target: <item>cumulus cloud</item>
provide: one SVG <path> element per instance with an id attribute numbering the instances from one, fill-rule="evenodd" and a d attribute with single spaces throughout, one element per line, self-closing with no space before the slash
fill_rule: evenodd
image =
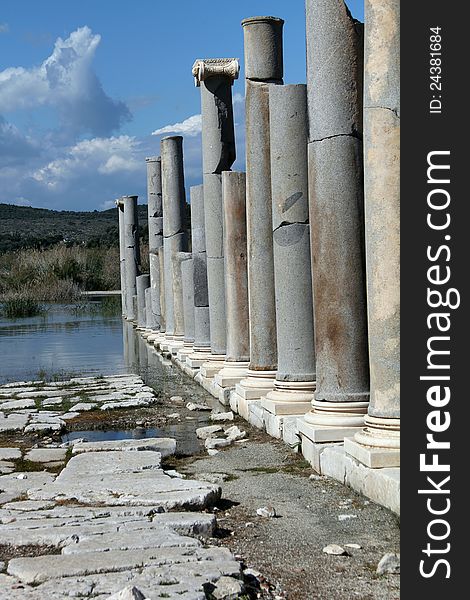
<path id="1" fill-rule="evenodd" d="M 9 123 L 0 114 L 0 167 L 4 167 L 10 165 L 21 162 L 25 159 L 39 154 L 39 144 L 34 140 L 29 137 L 24 135 L 13 125 Z"/>
<path id="2" fill-rule="evenodd" d="M 172 133 L 179 134 L 191 137 L 194 137 L 200 134 L 202 130 L 202 114 L 198 114 L 190 117 L 181 122 L 165 126 L 152 132 L 154 136 L 167 134 Z"/>
<path id="3" fill-rule="evenodd" d="M 71 33 L 67 39 L 57 38 L 51 55 L 38 66 L 30 68 L 18 67 L 10 67 L 0 72 L 0 112 L 6 113 L 20 109 L 28 109 L 40 106 L 50 106 L 56 109 L 63 129 L 72 135 L 87 133 L 97 136 L 106 136 L 119 129 L 122 123 L 132 118 L 128 108 L 122 101 L 113 100 L 105 93 L 99 80 L 92 68 L 92 63 L 101 38 L 86 26 Z"/>
<path id="4" fill-rule="evenodd" d="M 84 174 L 95 172 L 105 176 L 112 175 L 117 172 L 121 173 L 138 171 L 142 167 L 141 160 L 137 159 L 139 143 L 135 137 L 123 135 L 118 137 L 102 138 L 96 138 L 82 141 L 68 149 L 64 156 L 50 162 L 45 166 L 33 172 L 32 177 L 39 183 L 51 189 L 59 188 L 65 184 L 70 184 L 70 181 L 82 178 Z"/>

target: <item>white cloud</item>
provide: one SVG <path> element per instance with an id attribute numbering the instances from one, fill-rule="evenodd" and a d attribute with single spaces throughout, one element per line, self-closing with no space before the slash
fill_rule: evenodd
<path id="1" fill-rule="evenodd" d="M 6 23 L 0 23 L 0 34 L 7 33 L 9 32 L 9 25 Z"/>
<path id="2" fill-rule="evenodd" d="M 124 135 L 119 137 L 97 138 L 82 141 L 68 149 L 65 156 L 52 161 L 32 174 L 32 178 L 42 185 L 52 189 L 62 186 L 82 177 L 84 173 L 98 173 L 105 176 L 112 175 L 117 172 L 121 173 L 138 171 L 143 165 L 141 160 L 137 158 L 139 151 L 139 142 L 134 137 Z"/>
<path id="3" fill-rule="evenodd" d="M 162 135 L 167 133 L 171 133 L 180 134 L 192 137 L 196 136 L 200 134 L 202 130 L 202 114 L 198 114 L 190 117 L 181 122 L 170 125 L 165 126 L 152 132 L 152 135 Z"/>
<path id="4" fill-rule="evenodd" d="M 93 70 L 92 63 L 101 38 L 86 26 L 76 29 L 67 39 L 57 38 L 51 55 L 38 66 L 30 68 L 18 67 L 10 67 L 0 72 L 0 112 L 7 112 L 44 106 L 52 106 L 57 110 L 62 127 L 72 135 L 87 132 L 100 136 L 107 135 L 119 128 L 123 121 L 129 120 L 131 116 L 128 107 L 122 102 L 113 100 L 105 93 L 99 80 Z"/>

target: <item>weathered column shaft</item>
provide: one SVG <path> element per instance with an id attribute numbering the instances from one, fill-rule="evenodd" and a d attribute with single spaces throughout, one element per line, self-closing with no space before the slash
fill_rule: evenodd
<path id="1" fill-rule="evenodd" d="M 355 435 L 357 441 L 370 447 L 378 446 L 393 449 L 395 464 L 388 458 L 387 465 L 399 464 L 400 374 L 400 225 L 399 221 L 400 213 L 400 41 L 399 34 L 400 0 L 366 0 L 365 5 L 366 26 L 365 31 L 365 72 L 364 125 L 366 258 L 371 395 L 365 430 Z"/>
<path id="2" fill-rule="evenodd" d="M 146 158 L 147 168 L 148 215 L 149 249 L 150 277 L 151 285 L 151 303 L 149 313 L 149 318 L 148 327 L 156 330 L 160 329 L 161 310 L 160 309 L 160 286 L 159 263 L 157 253 L 157 249 L 163 245 L 163 215 L 162 192 L 161 169 L 161 161 L 160 157 Z"/>
<path id="3" fill-rule="evenodd" d="M 137 324 L 139 328 L 146 328 L 146 311 L 145 296 L 145 292 L 150 286 L 150 278 L 149 274 L 144 274 L 137 276 L 136 280 L 137 302 Z"/>
<path id="4" fill-rule="evenodd" d="M 195 317 L 195 336 L 194 347 L 195 351 L 210 351 L 210 331 L 209 304 L 207 274 L 206 246 L 205 233 L 204 206 L 204 200 L 203 185 L 191 187 L 191 221 L 192 243 L 193 267 L 194 295 Z"/>
<path id="5" fill-rule="evenodd" d="M 238 395 L 244 399 L 261 397 L 273 386 L 277 360 L 276 323 L 272 226 L 269 108 L 269 83 L 282 84 L 283 71 L 282 50 L 282 38 L 283 20 L 272 17 L 254 17 L 243 20 L 246 88 L 245 110 L 246 114 L 246 184 L 247 240 L 250 336 L 250 361 L 248 375 L 236 388 Z"/>
<path id="6" fill-rule="evenodd" d="M 275 415 L 295 414 L 302 415 L 309 408 L 315 385 L 315 363 L 309 225 L 307 144 L 307 102 L 305 85 L 271 86 L 269 94 L 272 206 L 272 223 L 277 335 L 278 365 L 274 387 L 262 401 L 263 408 Z"/>
<path id="7" fill-rule="evenodd" d="M 120 276 L 122 313 L 123 317 L 127 318 L 126 297 L 126 284 L 125 261 L 126 252 L 125 237 L 124 209 L 124 205 L 121 199 L 117 199 L 116 203 L 118 214 L 119 241 L 120 261 Z"/>
<path id="8" fill-rule="evenodd" d="M 145 324 L 146 329 L 154 329 L 154 323 L 155 323 L 153 310 L 152 309 L 152 290 L 151 286 L 145 290 L 145 304 L 146 322 L 146 326 Z"/>
<path id="9" fill-rule="evenodd" d="M 222 190 L 221 173 L 230 169 L 236 157 L 232 99 L 232 89 L 233 79 L 238 77 L 238 61 L 234 59 L 207 59 L 196 61 L 193 67 L 193 73 L 196 78 L 196 83 L 201 89 L 203 174 L 205 226 L 209 301 L 211 352 L 216 355 L 224 355 L 226 351 L 226 315 L 224 285 L 223 224 Z"/>
<path id="10" fill-rule="evenodd" d="M 184 227 L 185 194 L 184 182 L 182 136 L 172 136 L 161 139 L 162 196 L 163 200 L 163 243 L 164 249 L 166 332 L 167 337 L 175 336 L 175 309 L 173 290 L 174 277 L 173 272 L 172 257 L 177 253 L 186 249 L 187 239 Z M 181 315 L 177 313 L 176 319 L 179 323 Z M 176 308 L 180 309 L 179 304 Z"/>
<path id="11" fill-rule="evenodd" d="M 312 441 L 342 441 L 346 435 L 353 435 L 351 428 L 361 426 L 369 396 L 363 226 L 362 102 L 363 25 L 352 18 L 343 0 L 307 0 L 307 72 L 309 123 L 309 186 L 314 298 L 317 382 L 312 411 L 304 419 L 312 425 Z M 330 436 L 325 438 L 325 428 Z"/>
<path id="12" fill-rule="evenodd" d="M 222 176 L 224 219 L 224 250 L 225 272 L 225 287 L 227 326 L 227 345 L 226 362 L 249 362 L 249 326 L 248 303 L 247 252 L 246 229 L 246 182 L 245 173 L 235 172 L 224 172 Z"/>
<path id="13" fill-rule="evenodd" d="M 160 332 L 165 334 L 166 330 L 166 307 L 165 298 L 166 294 L 165 281 L 164 254 L 164 247 L 162 246 L 157 249 L 157 255 L 159 263 L 159 269 L 160 287 L 159 291 L 160 297 Z"/>
<path id="14" fill-rule="evenodd" d="M 194 271 L 193 267 L 194 263 L 191 253 L 179 253 L 180 263 L 183 293 L 184 327 L 184 342 L 186 346 L 192 346 L 195 338 L 195 323 L 194 316 L 195 312 L 194 301 Z"/>
<path id="15" fill-rule="evenodd" d="M 139 228 L 138 223 L 137 200 L 137 196 L 124 196 L 122 200 L 124 207 L 124 228 L 125 250 L 125 254 L 126 294 L 126 303 L 127 317 L 130 321 L 136 319 L 137 315 L 135 312 L 134 299 L 133 299 L 136 294 L 136 278 L 140 272 Z"/>
<path id="16" fill-rule="evenodd" d="M 183 252 L 176 252 L 172 257 L 173 290 L 174 312 L 174 336 L 180 339 L 184 338 L 185 325 L 184 322 L 184 311 L 183 288 L 181 261 L 186 260 L 189 253 Z"/>

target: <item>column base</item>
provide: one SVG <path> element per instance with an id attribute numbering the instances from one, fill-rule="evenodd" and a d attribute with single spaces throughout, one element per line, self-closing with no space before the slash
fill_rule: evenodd
<path id="1" fill-rule="evenodd" d="M 396 467 L 400 466 L 400 419 L 374 417 L 368 414 L 365 419 L 365 428 L 355 434 L 354 439 L 345 441 L 345 449 L 348 454 L 369 468 L 373 468 Z"/>
<path id="2" fill-rule="evenodd" d="M 160 332 L 153 330 L 152 330 L 146 338 L 146 339 L 148 343 L 153 345 L 155 341 L 158 337 L 162 335 Z"/>
<path id="3" fill-rule="evenodd" d="M 315 443 L 333 442 L 342 441 L 347 437 L 353 437 L 364 425 L 364 418 L 367 412 L 368 402 L 334 402 L 318 401 L 314 399 L 312 403 L 313 409 L 304 416 L 304 421 L 305 425 L 304 430 L 305 435 Z"/>
<path id="4" fill-rule="evenodd" d="M 304 382 L 278 381 L 274 381 L 274 390 L 270 391 L 261 401 L 264 409 L 274 415 L 296 415 L 300 417 L 311 408 L 315 386 L 315 381 Z"/>
<path id="5" fill-rule="evenodd" d="M 209 347 L 205 348 L 193 346 L 193 353 L 186 357 L 186 363 L 190 368 L 194 369 L 198 369 L 205 363 L 210 359 L 211 353 Z"/>
<path id="6" fill-rule="evenodd" d="M 203 364 L 200 368 L 200 374 L 204 377 L 209 379 L 214 377 L 224 366 L 225 359 L 225 355 L 219 355 L 211 354 L 209 360 Z"/>
<path id="7" fill-rule="evenodd" d="M 175 335 L 172 341 L 168 345 L 168 352 L 172 355 L 176 355 L 178 351 L 182 349 L 184 346 L 184 341 L 183 336 L 177 336 Z"/>
<path id="8" fill-rule="evenodd" d="M 243 400 L 253 400 L 260 399 L 268 394 L 274 388 L 274 384 L 276 373 L 275 371 L 255 371 L 248 369 L 246 378 L 242 379 L 235 387 L 236 392 Z"/>
<path id="9" fill-rule="evenodd" d="M 225 361 L 223 367 L 215 376 L 214 381 L 222 388 L 233 387 L 243 379 L 247 374 L 249 362 L 245 362 Z"/>
<path id="10" fill-rule="evenodd" d="M 176 358 L 180 361 L 185 363 L 186 362 L 186 358 L 193 353 L 193 344 L 191 343 L 184 342 L 183 347 L 179 349 L 176 355 Z"/>

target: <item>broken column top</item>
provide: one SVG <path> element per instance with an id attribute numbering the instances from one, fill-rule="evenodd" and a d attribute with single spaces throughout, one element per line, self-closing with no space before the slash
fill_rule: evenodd
<path id="1" fill-rule="evenodd" d="M 263 81 L 282 82 L 283 74 L 283 41 L 282 36 L 284 20 L 278 17 L 266 16 L 257 16 L 243 19 L 241 23 L 244 31 L 245 77 L 244 78 L 257 81 Z"/>
<path id="2" fill-rule="evenodd" d="M 172 136 L 166 136 L 162 138 L 161 137 L 161 142 L 163 142 L 167 140 L 172 140 L 183 141 L 183 136 L 178 135 L 174 135 Z"/>
<path id="3" fill-rule="evenodd" d="M 194 63 L 192 69 L 192 73 L 195 79 L 195 86 L 199 87 L 201 82 L 211 77 L 218 76 L 226 77 L 230 78 L 233 85 L 233 81 L 238 78 L 240 69 L 239 60 L 236 58 L 211 58 L 209 59 L 197 59 Z"/>
<path id="4" fill-rule="evenodd" d="M 121 198 L 117 198 L 115 201 L 115 205 L 118 207 L 123 206 L 123 202 L 122 197 Z"/>
<path id="5" fill-rule="evenodd" d="M 136 199 L 139 197 L 136 195 L 125 195 L 120 198 L 120 201 L 123 201 L 127 199 Z"/>
<path id="6" fill-rule="evenodd" d="M 159 162 L 161 161 L 161 157 L 159 156 L 155 156 L 151 157 L 147 157 L 145 158 L 146 162 Z"/>

